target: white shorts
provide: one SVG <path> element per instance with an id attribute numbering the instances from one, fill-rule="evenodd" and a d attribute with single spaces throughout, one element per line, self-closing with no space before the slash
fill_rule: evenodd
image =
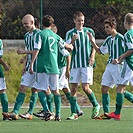
<path id="1" fill-rule="evenodd" d="M 120 77 L 118 79 L 117 84 L 120 85 L 128 85 L 129 83 L 130 81 L 133 87 L 133 70 L 131 69 L 130 68 L 125 61 L 124 64 Z"/>
<path id="2" fill-rule="evenodd" d="M 31 74 L 28 72 L 26 72 L 22 77 L 21 81 L 21 85 L 22 85 L 32 88 L 36 80 L 36 73 L 32 74 Z"/>
<path id="3" fill-rule="evenodd" d="M 103 74 L 102 79 L 101 85 L 104 85 L 109 87 L 112 88 L 116 85 L 117 85 L 117 80 L 119 77 L 120 76 L 123 65 L 119 64 L 113 65 L 115 64 L 107 64 L 105 71 Z"/>
<path id="4" fill-rule="evenodd" d="M 5 90 L 6 89 L 6 85 L 5 78 L 0 78 L 0 90 Z"/>
<path id="5" fill-rule="evenodd" d="M 57 90 L 58 88 L 58 81 L 59 75 L 57 74 L 53 74 L 41 73 L 37 73 L 37 79 L 34 85 L 32 86 L 39 90 L 43 90 L 44 91 L 48 89 L 49 86 L 51 90 Z"/>
<path id="6" fill-rule="evenodd" d="M 60 71 L 59 78 L 59 89 L 62 90 L 64 88 L 69 88 L 68 81 L 65 75 L 66 71 L 66 67 L 67 66 L 63 67 L 60 69 L 58 70 Z"/>
<path id="7" fill-rule="evenodd" d="M 70 74 L 70 78 L 69 83 L 78 83 L 79 85 L 80 82 L 85 83 L 87 83 L 91 85 L 93 84 L 93 67 L 89 66 L 91 67 L 77 68 L 75 68 L 71 69 Z"/>

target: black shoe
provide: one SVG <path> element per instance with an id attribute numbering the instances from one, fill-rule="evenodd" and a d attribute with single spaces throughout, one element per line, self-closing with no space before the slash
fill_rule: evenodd
<path id="1" fill-rule="evenodd" d="M 80 112 L 77 112 L 78 117 L 80 116 L 84 116 L 82 115 L 84 114 L 82 110 L 78 111 Z"/>
<path id="2" fill-rule="evenodd" d="M 46 121 L 51 120 L 52 113 L 50 111 L 46 111 L 48 112 L 45 112 L 45 118 L 44 116 L 45 120 Z"/>
<path id="3" fill-rule="evenodd" d="M 39 117 L 45 117 L 45 112 L 43 110 L 39 110 L 39 112 L 33 113 L 34 116 Z"/>
<path id="4" fill-rule="evenodd" d="M 55 119 L 53 120 L 57 121 L 61 121 L 61 120 L 60 116 L 55 116 Z"/>
<path id="5" fill-rule="evenodd" d="M 9 118 L 5 116 L 3 116 L 3 121 L 12 121 L 12 118 Z"/>

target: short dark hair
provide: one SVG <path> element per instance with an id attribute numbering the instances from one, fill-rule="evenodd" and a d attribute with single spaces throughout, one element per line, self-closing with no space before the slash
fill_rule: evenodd
<path id="1" fill-rule="evenodd" d="M 38 28 L 40 27 L 40 22 L 38 18 L 34 18 L 35 27 Z"/>
<path id="2" fill-rule="evenodd" d="M 112 28 L 114 25 L 115 29 L 117 25 L 116 19 L 113 17 L 109 17 L 111 18 L 106 18 L 108 19 L 104 20 L 104 25 L 107 24 L 109 24 Z"/>
<path id="3" fill-rule="evenodd" d="M 43 18 L 42 23 L 44 27 L 48 27 L 54 23 L 54 21 L 53 17 L 49 15 L 45 15 Z"/>

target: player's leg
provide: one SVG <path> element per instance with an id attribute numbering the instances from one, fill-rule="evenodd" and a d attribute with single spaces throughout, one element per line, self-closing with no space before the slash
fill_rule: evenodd
<path id="1" fill-rule="evenodd" d="M 124 91 L 124 98 L 125 98 L 132 103 L 133 103 L 133 94 L 132 93 L 128 91 Z M 133 79 L 132 77 L 130 81 L 132 86 L 133 88 Z"/>
<path id="2" fill-rule="evenodd" d="M 80 68 L 75 68 L 77 69 L 71 69 L 70 74 L 70 80 L 69 81 L 71 90 L 70 94 L 71 92 L 70 98 L 71 112 L 70 118 L 69 116 L 67 119 L 68 120 L 74 120 L 78 119 L 78 117 L 76 109 L 77 98 L 76 93 L 78 90 L 78 83 L 80 83 L 80 76 L 81 78 L 80 71 L 81 71 Z"/>
<path id="3" fill-rule="evenodd" d="M 28 87 L 32 88 L 31 90 L 32 90 L 32 94 L 30 98 L 29 109 L 28 111 L 23 114 L 18 115 L 22 118 L 29 119 L 31 120 L 32 118 L 33 111 L 34 107 L 36 104 L 38 96 L 37 91 L 35 88 L 33 88 L 32 87 L 34 83 L 35 83 L 36 78 L 36 74 L 35 73 L 33 74 L 28 73 L 30 72 L 26 72 L 22 77 L 21 85 L 19 95 L 18 93 L 17 100 L 19 102 L 15 103 L 15 108 L 19 105 L 20 105 L 19 109 L 20 109 L 24 101 L 25 95 L 25 93 L 28 88 Z M 14 113 L 18 113 L 19 110 L 15 109 L 14 108 Z M 18 100 L 19 98 L 20 100 L 20 101 Z"/>
<path id="4" fill-rule="evenodd" d="M 81 73 L 82 87 L 83 91 L 85 92 L 88 97 L 88 98 L 92 104 L 93 106 L 93 108 L 91 118 L 93 119 L 97 117 L 99 113 L 100 107 L 99 103 L 98 103 L 96 98 L 94 92 L 90 89 L 89 84 L 92 85 L 93 81 L 93 68 L 92 67 L 89 67 L 85 68 L 81 68 Z"/>
<path id="5" fill-rule="evenodd" d="M 0 99 L 2 107 L 2 115 L 4 113 L 8 113 L 8 100 L 7 96 L 6 91 L 5 89 L 0 89 Z M 7 119 L 9 118 L 3 115 L 3 119 L 4 121 L 9 120 L 11 119 Z"/>
<path id="6" fill-rule="evenodd" d="M 62 90 L 66 96 L 69 102 L 70 102 L 70 89 L 68 88 L 63 88 Z M 77 102 L 76 103 L 76 111 L 78 116 L 82 116 L 83 114 L 83 112 L 80 108 Z"/>
<path id="7" fill-rule="evenodd" d="M 121 116 L 120 114 L 121 114 L 122 105 L 124 101 L 124 90 L 126 86 L 127 86 L 129 81 L 131 80 L 133 76 L 133 72 L 129 67 L 126 62 L 125 63 L 122 70 L 120 78 L 118 79 L 118 83 L 117 83 L 118 85 L 116 89 L 117 90 L 116 101 L 116 107 L 115 111 L 110 113 L 109 116 L 107 113 L 107 117 L 108 115 L 109 117 L 114 119 L 116 120 L 120 120 Z"/>
<path id="8" fill-rule="evenodd" d="M 45 92 L 47 101 L 48 107 L 51 113 L 54 113 L 53 104 L 53 93 L 52 95 L 51 91 L 49 87 L 48 88 Z"/>
<path id="9" fill-rule="evenodd" d="M 124 91 L 124 98 L 125 98 L 132 103 L 133 103 L 133 94 L 132 93 L 128 91 Z"/>
<path id="10" fill-rule="evenodd" d="M 59 75 L 57 74 L 50 74 L 49 85 L 52 92 L 54 96 L 55 110 L 55 121 L 61 121 L 60 116 L 61 118 L 61 98 L 60 93 L 58 87 L 59 87 L 58 82 Z"/>

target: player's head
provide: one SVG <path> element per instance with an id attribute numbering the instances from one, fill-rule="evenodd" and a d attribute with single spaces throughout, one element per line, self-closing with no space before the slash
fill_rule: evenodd
<path id="1" fill-rule="evenodd" d="M 115 18 L 114 17 L 110 17 L 112 18 L 109 18 L 105 20 L 104 21 L 104 26 L 105 30 L 107 33 L 108 34 L 112 34 L 115 30 L 116 32 L 117 23 Z"/>
<path id="2" fill-rule="evenodd" d="M 84 23 L 85 17 L 83 13 L 79 11 L 78 11 L 76 12 L 75 12 L 74 16 L 74 20 L 75 26 L 77 30 L 82 30 Z"/>
<path id="3" fill-rule="evenodd" d="M 44 27 L 51 27 L 53 25 L 54 21 L 53 17 L 49 15 L 45 15 L 43 18 L 42 23 Z"/>
<path id="4" fill-rule="evenodd" d="M 40 22 L 38 18 L 34 18 L 35 26 L 36 28 L 40 28 Z"/>
<path id="5" fill-rule="evenodd" d="M 34 17 L 30 14 L 25 15 L 22 19 L 22 22 L 23 26 L 26 30 L 27 31 L 31 31 L 32 32 L 33 31 L 35 27 L 34 22 Z"/>
<path id="6" fill-rule="evenodd" d="M 124 18 L 124 25 L 125 29 L 128 29 L 126 30 L 130 29 L 131 26 L 133 26 L 133 13 L 127 13 Z"/>
<path id="7" fill-rule="evenodd" d="M 54 23 L 51 28 L 51 30 L 55 33 L 57 33 L 57 27 Z"/>

